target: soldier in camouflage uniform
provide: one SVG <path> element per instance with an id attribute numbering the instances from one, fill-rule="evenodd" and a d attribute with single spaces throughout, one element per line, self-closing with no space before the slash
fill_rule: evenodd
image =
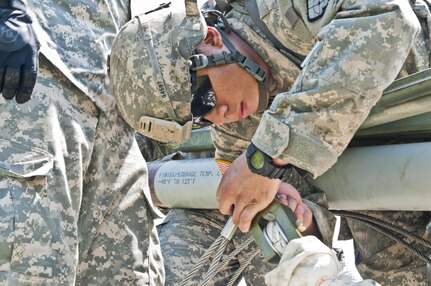
<path id="1" fill-rule="evenodd" d="M 225 16 L 234 33 L 226 33 L 228 38 L 241 53 L 258 64 L 259 68 L 268 68 L 270 107 L 264 112 L 259 112 L 259 83 L 250 79 L 254 74 L 241 74 L 241 68 L 226 55 L 231 51 L 219 30 L 207 27 L 197 20 L 198 14 L 190 10 L 187 19 L 163 16 L 135 19 L 124 28 L 117 39 L 118 47 L 113 49 L 111 77 L 115 95 L 127 122 L 141 133 L 163 140 L 185 140 L 193 122 L 202 123 L 200 116 L 215 123 L 212 133 L 217 158 L 234 162 L 223 179 L 218 191 L 221 213 L 232 216 L 242 231 L 247 231 L 251 220 L 255 214 L 273 200 L 279 190 L 280 181 L 267 179 L 249 171 L 244 152 L 251 143 L 274 159 L 273 163 L 281 165 L 290 163 L 316 177 L 322 174 L 335 162 L 384 90 L 394 79 L 429 67 L 429 53 L 425 39 L 429 36 L 429 10 L 424 1 L 417 1 L 413 9 L 408 1 L 369 1 L 365 0 L 323 1 L 275 1 L 256 1 L 261 19 L 276 38 L 294 52 L 287 56 L 280 52 L 258 28 L 241 1 L 230 3 L 233 9 Z M 428 285 L 426 265 L 398 244 L 377 234 L 363 225 L 349 221 L 349 225 L 356 242 L 358 268 L 364 276 L 372 278 L 385 285 Z M 179 282 L 196 259 L 209 245 L 208 236 L 217 237 L 226 218 L 214 212 L 180 210 L 170 214 L 161 229 L 160 235 L 166 244 L 163 248 L 169 281 Z M 210 65 L 197 70 L 196 75 L 209 75 L 217 104 L 204 115 L 192 109 L 197 92 L 190 97 L 189 58 L 194 69 L 195 64 Z M 332 237 L 331 215 L 321 208 L 325 204 L 323 195 L 305 184 L 297 186 L 307 207 L 311 209 L 323 241 L 329 245 Z M 430 219 L 429 212 L 373 212 L 422 236 Z M 255 280 L 248 280 L 251 285 L 261 285 L 258 277 L 268 271 L 264 266 L 252 269 Z M 414 10 L 426 20 L 423 31 Z M 219 280 L 228 279 L 230 271 L 223 271 Z M 195 47 L 197 52 L 206 55 L 198 59 L 192 55 Z M 206 107 L 205 98 L 201 96 L 201 103 Z M 305 56 L 300 68 L 296 65 Z M 192 1 L 186 1 L 189 9 Z"/>
<path id="2" fill-rule="evenodd" d="M 35 34 L 40 44 L 39 69 L 35 86 L 27 85 L 24 96 L 16 93 L 16 102 L 3 100 L 13 98 L 14 93 L 3 92 L 0 105 L 0 285 L 164 285 L 164 272 L 159 241 L 153 220 L 157 214 L 150 201 L 146 164 L 133 137 L 133 131 L 122 118 L 108 89 L 107 79 L 107 57 L 119 28 L 131 18 L 129 1 L 57 1 L 45 0 L 24 2 L 20 0 L 12 0 L 17 6 L 0 6 L 2 21 L 18 24 L 24 13 L 32 16 L 32 22 L 27 18 L 22 23 Z M 5 77 L 4 85 L 9 87 L 14 84 L 16 77 Z M 12 56 L 1 50 L 1 60 Z M 2 65 L 1 73 L 7 69 Z"/>

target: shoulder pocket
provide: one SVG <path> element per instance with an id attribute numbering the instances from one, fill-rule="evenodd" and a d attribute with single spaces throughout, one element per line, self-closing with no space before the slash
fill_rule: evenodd
<path id="1" fill-rule="evenodd" d="M 50 173 L 53 167 L 54 157 L 47 151 L 20 143 L 15 141 L 0 139 L 0 176 L 6 176 L 18 178 L 30 178 L 36 176 L 45 176 Z"/>
<path id="2" fill-rule="evenodd" d="M 261 20 L 265 23 L 268 28 L 279 41 L 283 43 L 286 47 L 302 54 L 306 54 L 312 46 L 313 37 L 311 33 L 307 28 L 301 17 L 294 8 L 291 0 L 280 0 L 276 1 L 258 0 L 250 0 L 252 1 L 256 1 Z"/>

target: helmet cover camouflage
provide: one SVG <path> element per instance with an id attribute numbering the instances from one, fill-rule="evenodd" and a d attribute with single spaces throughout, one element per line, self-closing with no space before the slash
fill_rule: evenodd
<path id="1" fill-rule="evenodd" d="M 146 116 L 155 119 L 169 119 L 181 123 L 189 122 L 192 116 L 190 111 L 191 89 L 189 66 L 190 67 L 189 59 L 196 45 L 204 39 L 206 34 L 206 25 L 203 17 L 198 8 L 196 0 L 186 0 L 184 1 L 173 1 L 170 7 L 136 17 L 124 25 L 114 40 L 109 63 L 110 69 L 109 74 L 112 91 L 120 111 L 127 123 L 132 126 L 135 130 L 148 136 L 142 128 L 142 118 Z"/>

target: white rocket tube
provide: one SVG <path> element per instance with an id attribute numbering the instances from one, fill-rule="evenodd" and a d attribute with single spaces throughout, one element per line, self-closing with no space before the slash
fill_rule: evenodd
<path id="1" fill-rule="evenodd" d="M 431 210 L 431 142 L 419 143 L 350 148 L 343 153 L 343 154 L 331 169 L 315 180 L 315 184 L 327 193 L 330 209 L 357 210 Z M 221 179 L 221 175 L 213 158 L 201 159 L 170 161 L 158 164 L 150 164 L 150 183 L 154 182 L 152 189 L 156 204 L 171 208 L 194 208 L 215 209 L 219 207 L 216 198 L 216 190 Z"/>
<path id="2" fill-rule="evenodd" d="M 156 165 L 149 163 L 150 175 L 150 186 L 152 186 L 153 200 L 160 206 L 171 208 L 191 208 L 214 209 L 218 209 L 218 203 L 216 199 L 216 194 L 217 188 L 221 179 L 221 174 L 213 157 L 203 159 L 179 160 L 167 161 Z"/>
<path id="3" fill-rule="evenodd" d="M 315 184 L 327 193 L 330 208 L 334 209 L 355 210 L 431 210 L 431 142 L 420 143 L 402 144 L 366 147 L 350 148 L 343 154 L 332 168 L 316 180 Z"/>

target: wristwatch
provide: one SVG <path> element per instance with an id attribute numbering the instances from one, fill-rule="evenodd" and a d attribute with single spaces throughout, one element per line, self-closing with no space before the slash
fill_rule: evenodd
<path id="1" fill-rule="evenodd" d="M 259 149 L 252 143 L 247 149 L 246 154 L 247 161 L 249 169 L 254 173 L 273 179 L 279 179 L 284 182 L 288 182 L 292 181 L 292 178 L 295 167 L 291 164 L 281 167 L 277 166 L 272 163 L 272 158 L 268 155 Z"/>

